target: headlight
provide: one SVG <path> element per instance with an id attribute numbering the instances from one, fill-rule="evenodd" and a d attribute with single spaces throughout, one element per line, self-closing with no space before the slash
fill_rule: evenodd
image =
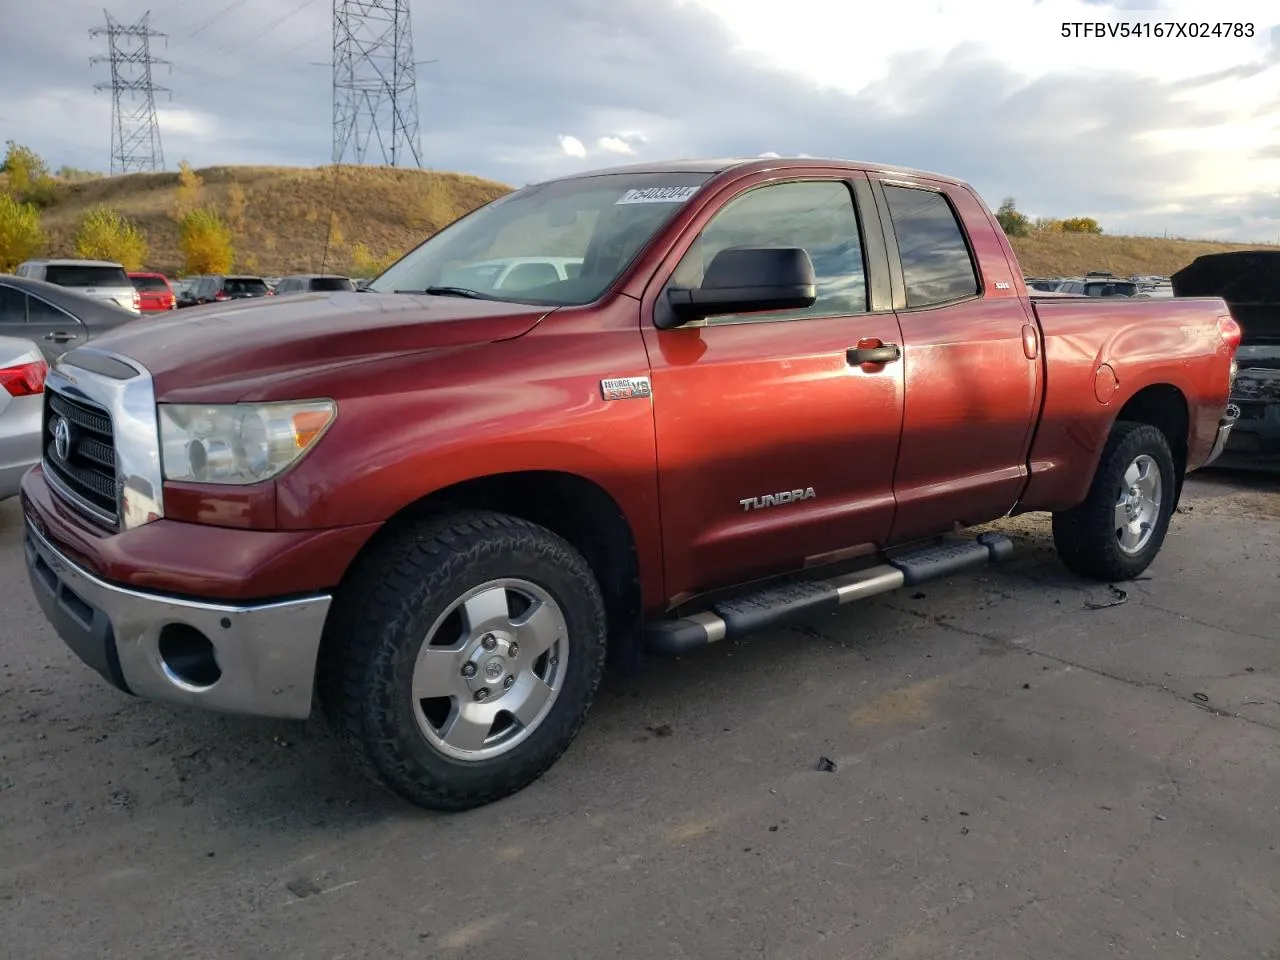
<path id="1" fill-rule="evenodd" d="M 322 435 L 336 416 L 336 405 L 331 399 L 297 402 L 215 405 L 158 405 L 164 479 L 227 484 L 250 484 L 272 478 L 299 459 Z"/>

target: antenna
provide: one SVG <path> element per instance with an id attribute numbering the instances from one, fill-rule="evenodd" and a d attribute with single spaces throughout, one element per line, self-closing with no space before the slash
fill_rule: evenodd
<path id="1" fill-rule="evenodd" d="M 164 170 L 164 162 L 155 101 L 155 92 L 171 93 L 168 89 L 153 84 L 152 67 L 156 65 L 169 66 L 169 62 L 151 56 L 150 39 L 167 35 L 150 30 L 148 11 L 133 25 L 123 24 L 105 10 L 106 25 L 91 29 L 90 35 L 96 37 L 106 34 L 109 45 L 109 55 L 92 57 L 91 64 L 110 62 L 111 82 L 95 84 L 95 91 L 110 90 L 113 97 L 111 174 Z"/>
<path id="2" fill-rule="evenodd" d="M 333 0 L 333 162 L 340 165 L 349 143 L 356 163 L 363 164 L 372 143 L 376 142 L 384 164 L 421 166 L 421 151 L 419 139 L 416 64 L 413 55 L 409 0 Z"/>

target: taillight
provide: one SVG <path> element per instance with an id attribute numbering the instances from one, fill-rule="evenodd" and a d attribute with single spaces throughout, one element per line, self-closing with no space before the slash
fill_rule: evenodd
<path id="1" fill-rule="evenodd" d="M 140 311 L 141 309 L 141 297 L 139 291 L 135 290 L 134 289 L 132 298 L 133 302 L 133 306 L 135 310 Z"/>
<path id="2" fill-rule="evenodd" d="M 218 302 L 225 301 L 230 299 L 229 295 L 222 291 L 219 291 L 214 294 L 213 300 Z"/>
<path id="3" fill-rule="evenodd" d="M 1219 316 L 1217 323 L 1219 334 L 1224 343 L 1233 349 L 1238 348 L 1242 340 L 1243 332 L 1241 327 L 1235 319 L 1229 315 Z"/>
<path id="4" fill-rule="evenodd" d="M 36 361 L 0 369 L 0 386 L 13 397 L 37 395 L 43 393 L 48 367 L 44 358 Z"/>

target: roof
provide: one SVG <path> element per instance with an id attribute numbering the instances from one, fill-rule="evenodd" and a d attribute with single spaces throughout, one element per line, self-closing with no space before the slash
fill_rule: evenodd
<path id="1" fill-rule="evenodd" d="M 747 174 L 780 168 L 797 169 L 832 166 L 907 177 L 925 178 L 958 185 L 963 182 L 957 178 L 932 172 L 880 163 L 837 158 L 803 157 L 750 157 L 752 158 L 683 159 L 600 168 L 559 177 L 544 182 L 552 182 L 618 174 L 698 173 L 713 175 L 731 171 Z"/>
<path id="2" fill-rule="evenodd" d="M 101 260 L 78 258 L 34 258 L 24 262 L 59 266 L 66 265 L 113 267 L 117 267 L 123 269 L 122 264 L 116 261 Z"/>

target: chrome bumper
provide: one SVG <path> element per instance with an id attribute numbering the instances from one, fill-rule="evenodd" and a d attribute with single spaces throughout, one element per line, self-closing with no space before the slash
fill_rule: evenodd
<path id="1" fill-rule="evenodd" d="M 1210 465 L 1221 456 L 1227 444 L 1233 428 L 1240 416 L 1240 408 L 1233 403 L 1229 403 L 1225 415 L 1219 424 L 1215 441 L 1207 458 L 1200 466 L 1204 467 Z"/>
<path id="2" fill-rule="evenodd" d="M 310 713 L 320 639 L 332 597 L 324 595 L 295 600 L 247 605 L 199 602 L 149 594 L 104 582 L 65 558 L 27 522 L 23 546 L 29 578 L 41 608 L 63 641 L 87 664 L 120 689 L 140 697 L 236 714 L 305 719 Z"/>

